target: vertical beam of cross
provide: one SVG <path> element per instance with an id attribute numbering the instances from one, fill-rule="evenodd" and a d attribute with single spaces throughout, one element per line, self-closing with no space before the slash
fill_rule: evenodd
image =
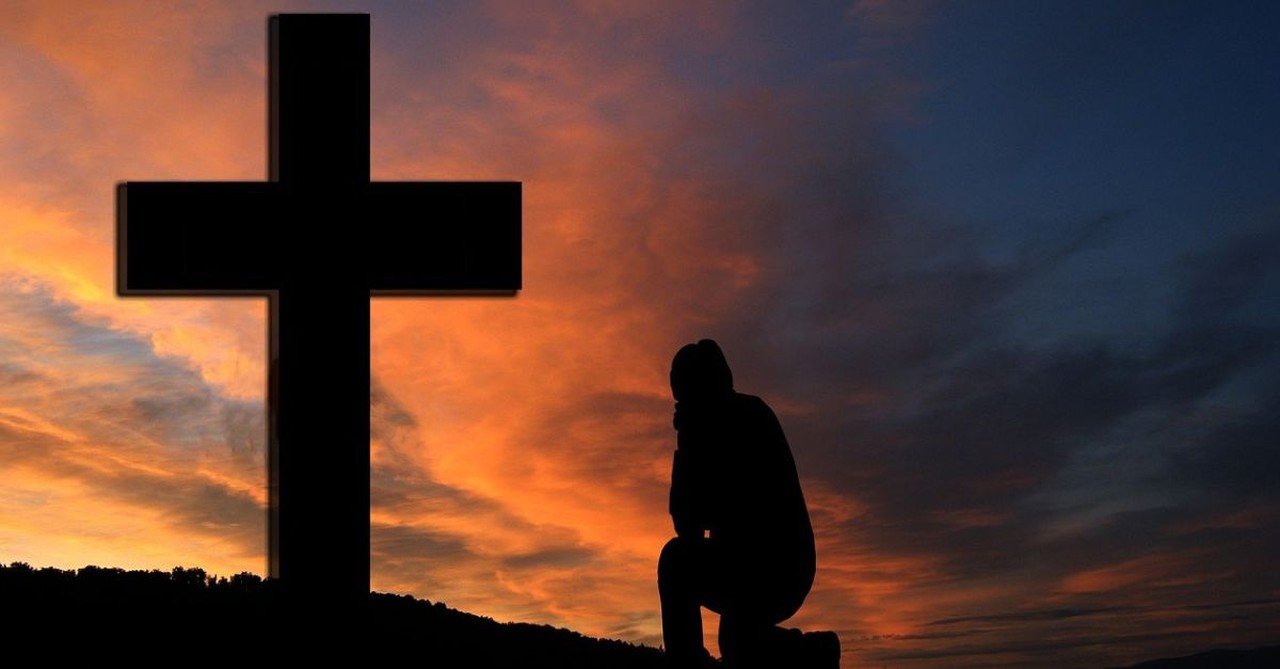
<path id="1" fill-rule="evenodd" d="M 118 292 L 122 295 L 267 295 L 269 299 L 269 570 L 291 592 L 312 592 L 354 603 L 369 591 L 369 301 L 371 293 L 411 294 L 454 292 L 512 295 L 521 287 L 521 200 L 519 182 L 369 183 L 369 17 L 365 15 L 278 15 L 269 22 L 269 182 L 132 182 L 118 185 Z"/>
<path id="2" fill-rule="evenodd" d="M 338 574 L 365 574 L 363 583 L 348 586 L 368 593 L 369 551 L 369 286 L 363 281 L 352 281 L 342 261 L 368 252 L 341 228 L 363 225 L 356 198 L 337 195 L 356 192 L 369 181 L 369 39 L 367 15 L 360 21 L 330 15 L 300 23 L 288 17 L 273 17 L 269 25 L 269 168 L 271 181 L 312 194 L 289 211 L 299 243 L 289 250 L 291 271 L 283 277 L 271 306 L 270 330 L 271 361 L 275 371 L 272 402 L 277 410 L 275 439 L 271 441 L 269 484 L 274 490 L 268 522 L 272 571 L 285 581 L 320 584 Z"/>

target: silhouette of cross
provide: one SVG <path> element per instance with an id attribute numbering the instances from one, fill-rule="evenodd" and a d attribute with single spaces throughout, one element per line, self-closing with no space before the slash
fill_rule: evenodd
<path id="1" fill-rule="evenodd" d="M 328 597 L 349 601 L 369 593 L 369 345 L 370 294 L 489 293 L 511 295 L 521 287 L 521 185 L 517 182 L 369 182 L 369 15 L 283 15 L 269 18 L 269 182 L 128 182 L 117 185 L 117 273 L 119 295 L 267 295 L 269 307 L 269 571 L 290 591 L 324 591 Z"/>

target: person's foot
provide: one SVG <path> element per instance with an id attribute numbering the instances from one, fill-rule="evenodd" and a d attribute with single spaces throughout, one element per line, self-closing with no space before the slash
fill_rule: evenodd
<path id="1" fill-rule="evenodd" d="M 803 634 L 802 649 L 802 659 L 799 665 L 810 669 L 839 669 L 841 652 L 840 642 L 837 634 L 832 631 L 818 631 Z"/>

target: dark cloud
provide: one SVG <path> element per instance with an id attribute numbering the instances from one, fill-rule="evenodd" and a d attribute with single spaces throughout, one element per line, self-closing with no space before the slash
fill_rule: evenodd
<path id="1" fill-rule="evenodd" d="M 927 626 L 953 625 L 958 624 L 1004 622 L 1039 621 L 1049 621 L 1111 613 L 1132 610 L 1132 607 L 1110 607 L 1097 609 L 1078 609 L 1074 608 L 1054 609 L 1048 609 L 999 614 L 950 618 L 929 622 Z"/>
<path id="2" fill-rule="evenodd" d="M 460 561 L 476 560 L 481 558 L 467 548 L 464 542 L 457 537 L 449 536 L 443 533 L 407 526 L 376 525 L 371 535 L 372 554 L 380 560 L 379 568 L 388 568 L 394 572 L 397 565 L 410 563 L 414 565 L 413 578 L 418 579 L 431 579 L 432 566 L 447 567 L 455 565 Z"/>
<path id="3" fill-rule="evenodd" d="M 843 358 L 834 350 L 825 365 L 852 390 L 863 384 L 891 391 L 872 408 L 796 419 L 795 432 L 807 442 L 828 443 L 839 435 L 856 435 L 856 447 L 823 453 L 832 460 L 851 463 L 825 472 L 841 477 L 872 499 L 884 494 L 882 512 L 899 517 L 921 517 L 923 510 L 1009 504 L 1061 467 L 1069 454 L 1139 414 L 1158 412 L 1172 420 L 1258 366 L 1274 364 L 1272 350 L 1277 324 L 1262 321 L 1243 328 L 1194 306 L 1206 302 L 1221 313 L 1224 305 L 1256 303 L 1260 275 L 1277 259 L 1275 245 L 1254 237 L 1207 254 L 1191 265 L 1201 269 L 1184 272 L 1182 291 L 1171 327 L 1144 344 L 1145 355 L 1104 340 L 1083 340 L 1047 350 L 1004 333 L 1006 315 L 994 309 L 956 309 L 956 305 L 997 303 L 1027 278 L 1013 279 L 1048 267 L 1040 262 L 1022 264 L 1019 271 L 996 268 L 955 269 L 958 283 L 905 273 L 889 294 L 915 293 L 916 310 L 904 312 L 894 328 L 869 335 L 890 343 L 887 347 L 850 348 Z M 1259 410 L 1222 425 L 1241 449 L 1274 433 L 1274 412 Z M 961 324 L 933 341 L 903 348 L 895 332 L 926 333 L 938 330 L 931 323 Z M 926 381 L 913 393 L 899 385 L 893 374 Z M 1252 464 L 1271 456 L 1259 451 L 1233 461 Z M 868 360 L 884 355 L 884 374 Z M 1054 247 L 1043 255 L 1067 257 L 1064 249 Z M 823 389 L 839 398 L 839 381 Z M 1221 449 L 1199 448 L 1195 454 L 1223 453 Z M 953 286 L 945 291 L 930 289 L 942 283 Z M 1153 443 L 1149 458 L 1163 450 Z M 1251 251 L 1241 260 L 1242 246 Z"/>
<path id="4" fill-rule="evenodd" d="M 507 514 L 499 502 L 438 481 L 414 459 L 414 454 L 421 453 L 423 448 L 418 421 L 375 375 L 371 380 L 371 436 L 377 455 L 371 467 L 371 502 L 374 508 L 411 516 L 426 511 L 446 515 L 471 516 L 475 518 Z M 519 523 L 513 517 L 507 517 L 507 523 Z"/>
<path id="5" fill-rule="evenodd" d="M 1054 594 L 1044 575 L 1109 564 L 1154 551 L 1183 554 L 1184 585 L 1126 586 L 1154 597 L 1239 597 L 1248 587 L 1275 588 L 1275 581 L 1249 569 L 1278 548 L 1257 536 L 1257 527 L 1238 530 L 1218 547 L 1186 555 L 1195 539 L 1168 536 L 1169 528 L 1212 507 L 1219 516 L 1248 507 L 1278 508 L 1280 422 L 1273 379 L 1280 376 L 1275 348 L 1280 322 L 1273 300 L 1280 261 L 1273 225 L 1235 232 L 1166 269 L 1173 292 L 1144 329 L 1060 309 L 1064 301 L 1086 299 L 1079 286 L 1098 292 L 1086 298 L 1103 306 L 1140 292 L 1147 278 L 1097 260 L 1113 252 L 1135 212 L 1117 209 L 1063 223 L 1019 230 L 1016 238 L 978 221 L 913 219 L 876 172 L 894 161 L 862 133 L 852 132 L 845 142 L 805 149 L 806 165 L 758 163 L 752 196 L 771 205 L 754 211 L 783 212 L 776 221 L 739 220 L 752 244 L 773 245 L 765 281 L 734 313 L 695 334 L 720 338 L 742 389 L 796 410 L 779 412 L 804 477 L 850 494 L 867 507 L 841 527 L 887 556 L 912 556 L 939 562 L 929 587 L 1038 573 L 1041 583 L 1023 594 L 1028 600 Z M 1031 615 L 1041 622 L 1063 612 L 1116 611 L 1115 607 L 1072 606 Z M 1242 569 L 1236 579 L 1213 574 L 1213 566 Z M 1098 640 L 1110 634 L 1098 625 L 1079 637 Z M 821 123 L 801 124 L 812 137 L 822 137 Z M 1053 335 L 1038 340 L 1028 322 Z"/>
<path id="6" fill-rule="evenodd" d="M 540 570 L 546 568 L 557 569 L 571 569 L 588 565 L 599 557 L 596 552 L 578 548 L 553 548 L 527 553 L 516 554 L 502 557 L 501 563 L 504 567 L 517 570 L 526 569 Z"/>
<path id="7" fill-rule="evenodd" d="M 638 462 L 667 457 L 674 446 L 674 429 L 671 424 L 674 400 L 658 395 L 610 391 L 588 393 L 556 407 L 540 418 L 537 425 L 527 433 L 524 449 L 553 457 L 568 469 L 567 473 L 574 479 L 595 481 L 612 486 L 632 486 L 650 483 L 637 477 L 635 471 Z"/>
<path id="8" fill-rule="evenodd" d="M 41 380 L 41 375 L 21 366 L 8 361 L 4 361 L 0 363 L 0 385 L 12 387 L 27 384 L 35 384 Z"/>
<path id="9" fill-rule="evenodd" d="M 880 654 L 878 659 L 899 661 L 964 657 L 971 656 L 987 656 L 986 662 L 999 661 L 1002 667 L 1011 661 L 1000 656 L 1033 656 L 1039 655 L 1038 660 L 1045 661 L 1047 655 L 1069 649 L 1078 649 L 1086 646 L 1107 645 L 1128 645 L 1143 646 L 1154 642 L 1179 638 L 1180 632 L 1157 632 L 1131 635 L 1117 635 L 1096 639 L 1071 638 L 1058 640 L 1046 639 L 1041 641 L 986 644 L 957 644 L 947 648 L 930 651 L 907 651 Z M 1017 662 L 1019 658 L 1014 657 L 1011 662 Z"/>
<path id="10" fill-rule="evenodd" d="M 1191 611 L 1214 611 L 1249 610 L 1259 611 L 1280 605 L 1280 599 L 1257 599 L 1256 600 L 1172 606 L 1115 606 L 1096 608 L 1069 608 L 1041 609 L 975 616 L 942 619 L 927 623 L 927 626 L 967 625 L 975 623 L 991 623 L 1047 621 L 1059 621 L 1073 618 L 1122 614 L 1148 614 L 1159 613 L 1164 614 Z"/>
<path id="11" fill-rule="evenodd" d="M 198 476 L 160 476 L 140 474 L 124 474 L 94 481 L 93 485 L 104 495 L 111 496 L 142 508 L 161 511 L 166 517 L 165 524 L 175 528 L 182 528 L 209 535 L 236 547 L 240 555 L 259 556 L 265 553 L 265 508 L 254 496 L 244 491 L 229 489 Z M 194 555 L 187 561 L 193 564 L 197 559 Z M 85 478 L 92 480 L 92 475 L 85 471 Z"/>

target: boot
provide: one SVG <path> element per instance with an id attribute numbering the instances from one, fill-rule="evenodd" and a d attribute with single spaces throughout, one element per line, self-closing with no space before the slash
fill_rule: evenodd
<path id="1" fill-rule="evenodd" d="M 839 639 L 836 633 L 832 631 L 818 631 L 803 634 L 800 666 L 810 669 L 839 669 L 840 665 L 841 648 Z"/>

